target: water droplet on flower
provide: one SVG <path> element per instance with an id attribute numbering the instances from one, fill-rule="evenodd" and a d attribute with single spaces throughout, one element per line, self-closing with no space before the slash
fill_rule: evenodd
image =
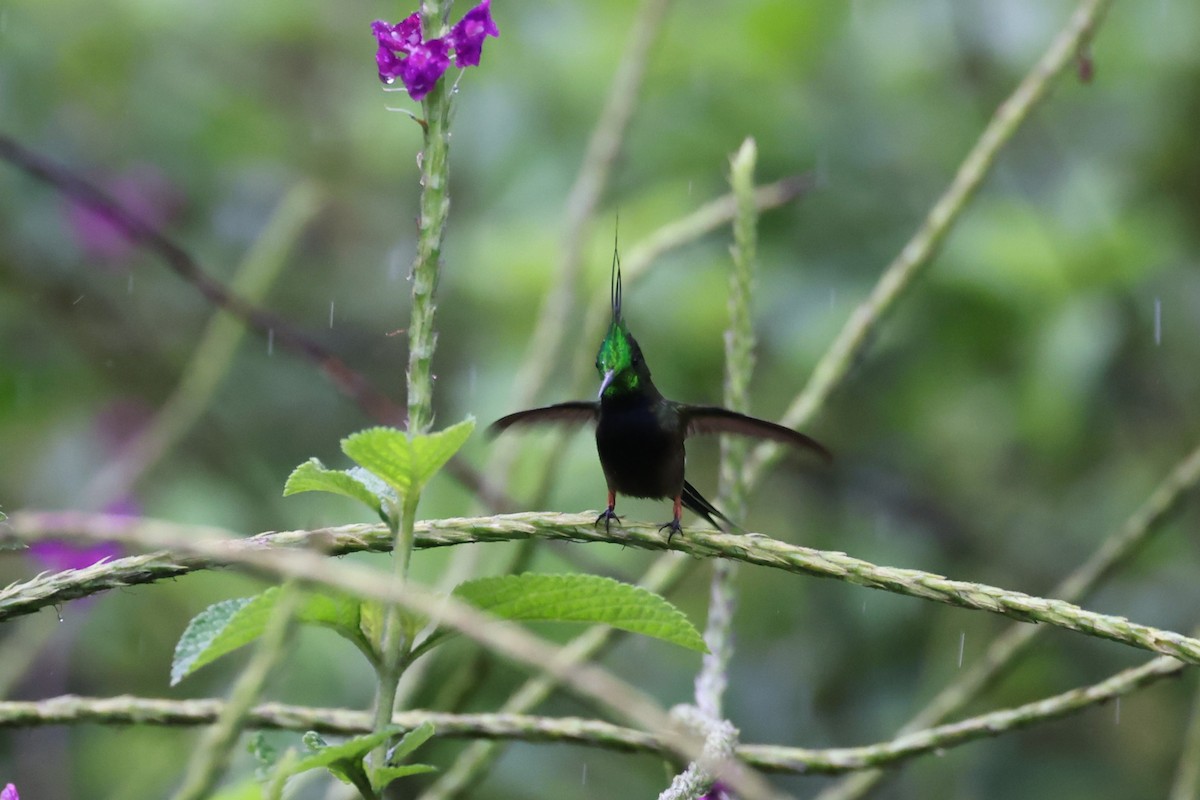
<path id="1" fill-rule="evenodd" d="M 419 170 L 423 168 L 424 151 L 418 151 L 416 155 L 416 164 Z"/>
<path id="2" fill-rule="evenodd" d="M 387 85 L 391 85 L 395 83 L 395 78 L 393 77 L 387 77 L 383 80 Z"/>

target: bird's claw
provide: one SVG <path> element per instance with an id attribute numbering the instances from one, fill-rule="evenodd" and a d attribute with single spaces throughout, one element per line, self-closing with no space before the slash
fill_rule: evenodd
<path id="1" fill-rule="evenodd" d="M 672 537 L 676 534 L 681 532 L 681 526 L 679 518 L 674 518 L 659 527 L 659 530 L 669 529 L 667 543 L 670 544 Z"/>
<path id="2" fill-rule="evenodd" d="M 620 521 L 620 517 L 616 515 L 614 509 L 610 506 L 596 518 L 594 525 L 599 525 L 602 520 L 605 523 L 606 533 L 610 533 L 610 521 L 615 520 Z"/>

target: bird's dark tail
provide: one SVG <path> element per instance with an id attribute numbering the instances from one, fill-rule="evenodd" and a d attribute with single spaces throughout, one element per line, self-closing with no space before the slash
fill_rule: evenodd
<path id="1" fill-rule="evenodd" d="M 689 482 L 685 481 L 681 497 L 683 506 L 704 518 L 718 529 L 724 532 L 737 532 L 741 530 L 737 525 L 730 520 L 701 495 Z"/>

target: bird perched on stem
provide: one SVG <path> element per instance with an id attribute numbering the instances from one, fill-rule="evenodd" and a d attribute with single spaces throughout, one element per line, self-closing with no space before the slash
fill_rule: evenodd
<path id="1" fill-rule="evenodd" d="M 614 251 L 611 285 L 612 322 L 597 354 L 596 367 L 601 379 L 597 400 L 567 402 L 509 414 L 490 425 L 493 436 L 510 427 L 549 424 L 575 426 L 595 422 L 597 450 L 608 488 L 606 509 L 595 522 L 604 522 L 607 530 L 614 519 L 617 494 L 641 498 L 673 499 L 673 518 L 659 528 L 669 529 L 668 540 L 681 529 L 680 516 L 684 506 L 723 531 L 736 526 L 685 479 L 685 439 L 692 434 L 732 434 L 772 440 L 816 452 L 828 462 L 832 457 L 827 449 L 810 437 L 789 428 L 720 407 L 683 404 L 665 398 L 654 385 L 639 345 L 625 325 L 621 311 L 622 295 L 619 259 Z"/>

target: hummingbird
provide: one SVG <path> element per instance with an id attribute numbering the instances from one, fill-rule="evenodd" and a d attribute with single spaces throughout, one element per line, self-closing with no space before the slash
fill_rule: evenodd
<path id="1" fill-rule="evenodd" d="M 571 401 L 509 414 L 489 426 L 491 436 L 513 427 L 553 424 L 575 427 L 594 422 L 598 455 L 607 483 L 607 505 L 594 524 L 620 522 L 615 510 L 617 494 L 639 498 L 672 499 L 674 517 L 659 528 L 668 530 L 668 541 L 681 530 L 681 510 L 686 507 L 722 531 L 738 527 L 699 493 L 685 478 L 685 440 L 692 434 L 732 434 L 771 440 L 815 452 L 828 462 L 832 459 L 830 452 L 813 438 L 786 427 L 716 406 L 692 405 L 669 400 L 656 388 L 640 347 L 622 318 L 622 295 L 619 257 L 614 253 L 610 291 L 612 315 L 610 326 L 597 354 L 596 368 L 601 380 L 596 401 Z"/>

